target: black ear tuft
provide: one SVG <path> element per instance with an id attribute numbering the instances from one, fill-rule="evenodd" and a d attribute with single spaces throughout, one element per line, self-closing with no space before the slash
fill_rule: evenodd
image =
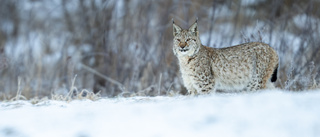
<path id="1" fill-rule="evenodd" d="M 199 31 L 198 33 L 197 22 L 197 20 L 196 20 L 193 25 L 190 26 L 189 31 L 196 36 L 198 36 Z"/>
<path id="2" fill-rule="evenodd" d="M 174 20 L 173 22 L 173 36 L 175 36 L 181 32 L 182 30 L 182 28 L 174 23 Z"/>

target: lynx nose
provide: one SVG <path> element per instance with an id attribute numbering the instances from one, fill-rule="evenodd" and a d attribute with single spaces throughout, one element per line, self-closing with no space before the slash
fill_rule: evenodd
<path id="1" fill-rule="evenodd" d="M 183 48 L 186 46 L 186 42 L 180 42 L 179 45 L 182 49 Z"/>

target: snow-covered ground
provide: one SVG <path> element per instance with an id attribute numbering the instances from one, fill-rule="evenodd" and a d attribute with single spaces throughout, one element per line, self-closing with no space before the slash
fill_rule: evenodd
<path id="1" fill-rule="evenodd" d="M 211 136 L 226 137 L 320 137 L 320 91 L 312 91 L 300 93 L 296 93 L 285 91 L 274 90 L 250 94 L 220 94 L 192 97 L 185 96 L 171 97 L 145 97 L 101 99 L 97 101 L 83 100 L 77 100 L 69 103 L 58 101 L 46 101 L 33 105 L 27 101 L 3 102 L 0 103 L 0 137 L 10 137 L 14 136 L 23 137 L 128 137 L 207 137 Z"/>

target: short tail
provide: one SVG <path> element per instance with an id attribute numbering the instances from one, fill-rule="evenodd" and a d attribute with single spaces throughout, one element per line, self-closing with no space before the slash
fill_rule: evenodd
<path id="1" fill-rule="evenodd" d="M 271 82 L 276 82 L 277 78 L 278 67 L 278 63 L 275 68 L 271 77 Z"/>

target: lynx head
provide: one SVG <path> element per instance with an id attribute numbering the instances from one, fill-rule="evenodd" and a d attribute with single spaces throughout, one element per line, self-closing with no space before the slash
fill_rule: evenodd
<path id="1" fill-rule="evenodd" d="M 173 51 L 176 56 L 193 56 L 198 53 L 199 49 L 200 49 L 201 43 L 197 26 L 197 20 L 194 24 L 189 27 L 190 28 L 186 30 L 177 25 L 173 22 L 173 37 L 174 35 L 173 44 Z"/>

